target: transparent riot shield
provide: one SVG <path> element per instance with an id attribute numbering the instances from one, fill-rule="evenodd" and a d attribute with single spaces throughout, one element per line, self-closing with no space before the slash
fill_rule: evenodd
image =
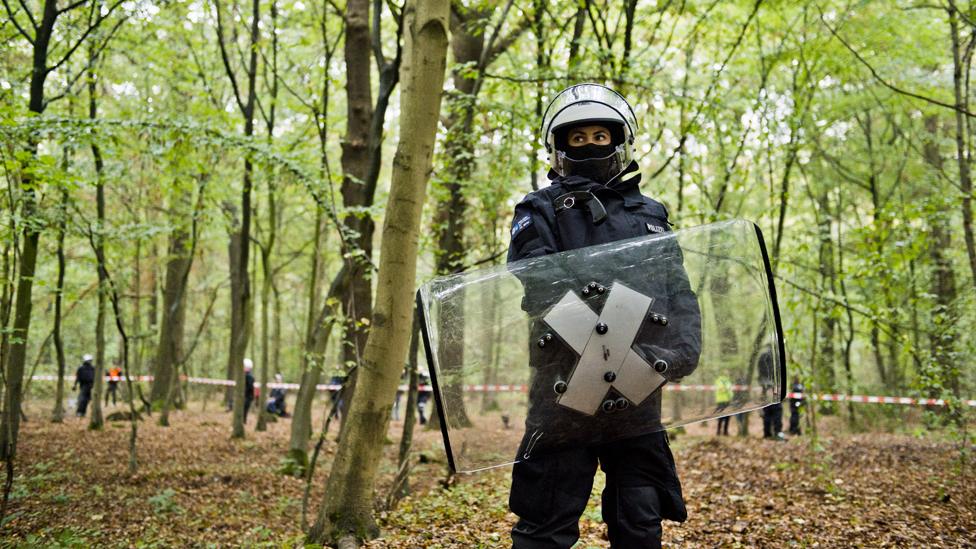
<path id="1" fill-rule="evenodd" d="M 417 304 L 439 420 L 452 470 L 466 472 L 508 464 L 568 448 L 598 444 L 755 409 L 781 401 L 786 391 L 784 351 L 781 326 L 767 252 L 759 228 L 748 221 L 735 220 L 589 247 L 435 279 L 417 292 Z"/>

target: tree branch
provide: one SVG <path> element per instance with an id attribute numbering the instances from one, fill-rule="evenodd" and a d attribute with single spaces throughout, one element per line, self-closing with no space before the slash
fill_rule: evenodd
<path id="1" fill-rule="evenodd" d="M 24 0 L 17 0 L 27 16 L 31 24 L 35 31 L 39 28 L 34 17 L 31 11 L 26 4 Z"/>
<path id="2" fill-rule="evenodd" d="M 868 69 L 874 79 L 878 81 L 881 85 L 898 94 L 914 98 L 938 106 L 950 109 L 961 113 L 969 117 L 974 117 L 976 115 L 968 110 L 958 106 L 902 89 L 886 81 L 867 60 L 862 57 L 848 42 L 844 40 L 830 24 L 826 20 L 822 11 L 818 5 L 817 8 L 820 13 L 820 20 L 833 36 L 838 39 L 847 50 L 863 65 Z"/>
<path id="3" fill-rule="evenodd" d="M 214 0 L 217 20 L 217 25 L 216 29 L 221 57 L 224 66 L 232 86 L 235 99 L 242 112 L 245 112 L 245 106 L 240 94 L 238 83 L 233 70 L 231 66 L 225 44 L 223 25 L 221 14 L 220 0 Z"/>
<path id="4" fill-rule="evenodd" d="M 34 38 L 30 35 L 25 30 L 16 19 L 14 13 L 11 9 L 9 5 L 8 0 L 3 0 L 4 7 L 9 17 L 9 19 L 24 38 L 33 46 L 34 44 Z"/>
<path id="5" fill-rule="evenodd" d="M 64 13 L 68 12 L 82 6 L 86 4 L 90 0 L 79 0 L 61 9 L 57 10 L 57 14 L 60 15 Z"/>
<path id="6" fill-rule="evenodd" d="M 515 0 L 509 0 L 506 4 L 504 8 L 497 24 L 493 30 L 491 35 L 482 52 L 482 56 L 479 60 L 479 69 L 483 70 L 496 56 L 508 46 L 506 45 L 498 44 L 499 49 L 496 50 L 496 41 L 505 22 L 510 9 Z M 527 26 L 527 18 L 522 20 Z"/>
<path id="7" fill-rule="evenodd" d="M 100 26 L 102 22 L 108 19 L 117 8 L 120 7 L 125 0 L 117 0 L 109 9 L 107 13 L 98 16 L 93 23 L 89 24 L 85 31 L 75 44 L 71 47 L 59 61 L 52 66 L 46 69 L 47 74 L 56 70 L 62 65 L 67 62 L 80 45 L 85 42 L 86 38 Z M 113 28 L 108 37 L 99 48 L 99 52 L 104 49 L 110 39 L 126 19 L 126 17 L 122 17 Z"/>

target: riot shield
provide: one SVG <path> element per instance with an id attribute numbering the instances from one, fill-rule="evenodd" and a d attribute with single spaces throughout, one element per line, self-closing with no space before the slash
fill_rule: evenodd
<path id="1" fill-rule="evenodd" d="M 787 390 L 781 326 L 769 261 L 760 229 L 748 221 L 734 220 L 563 252 L 431 280 L 417 291 L 417 305 L 437 410 L 450 466 L 458 473 L 509 464 L 569 448 L 599 444 L 759 408 L 781 401 Z"/>

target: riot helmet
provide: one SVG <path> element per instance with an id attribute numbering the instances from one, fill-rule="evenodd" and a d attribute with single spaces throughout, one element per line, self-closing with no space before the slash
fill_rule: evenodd
<path id="1" fill-rule="evenodd" d="M 541 133 L 553 172 L 561 176 L 582 175 L 604 184 L 608 183 L 625 171 L 632 162 L 634 153 L 634 135 L 637 129 L 636 118 L 632 108 L 620 94 L 608 87 L 592 83 L 584 83 L 568 87 L 557 94 L 550 102 L 543 117 Z M 588 126 L 604 126 L 611 134 L 610 145 L 600 146 L 573 147 L 568 138 L 571 129 Z"/>

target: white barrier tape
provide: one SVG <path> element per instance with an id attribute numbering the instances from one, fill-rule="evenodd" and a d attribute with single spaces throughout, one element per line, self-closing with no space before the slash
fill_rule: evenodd
<path id="1" fill-rule="evenodd" d="M 811 394 L 790 392 L 785 395 L 789 399 L 807 399 L 824 401 L 932 406 L 946 406 L 946 401 L 942 399 L 834 394 Z M 465 385 L 464 390 L 471 392 L 526 392 L 529 388 L 525 385 L 493 384 Z M 225 386 L 235 386 L 234 380 L 193 377 L 181 377 L 182 380 L 198 384 Z M 692 385 L 672 384 L 664 386 L 666 390 L 683 392 L 690 391 L 715 391 L 715 385 Z M 294 383 L 279 383 L 271 382 L 266 385 L 270 388 L 281 388 L 298 390 L 301 385 Z M 320 384 L 315 387 L 319 391 L 339 391 L 344 387 L 339 384 Z M 56 381 L 58 376 L 48 375 L 36 375 L 32 378 L 37 381 Z M 733 391 L 757 390 L 759 388 L 740 385 L 734 385 Z M 154 376 L 132 376 L 132 381 L 152 381 Z M 429 385 L 418 385 L 418 392 L 432 392 L 433 388 Z M 976 407 L 976 399 L 959 401 L 969 407 Z M 124 381 L 125 377 L 105 376 L 106 381 Z M 400 385 L 397 390 L 405 392 L 409 389 L 407 385 Z M 260 382 L 255 382 L 255 387 L 261 387 Z M 71 381 L 66 375 L 65 380 Z"/>

